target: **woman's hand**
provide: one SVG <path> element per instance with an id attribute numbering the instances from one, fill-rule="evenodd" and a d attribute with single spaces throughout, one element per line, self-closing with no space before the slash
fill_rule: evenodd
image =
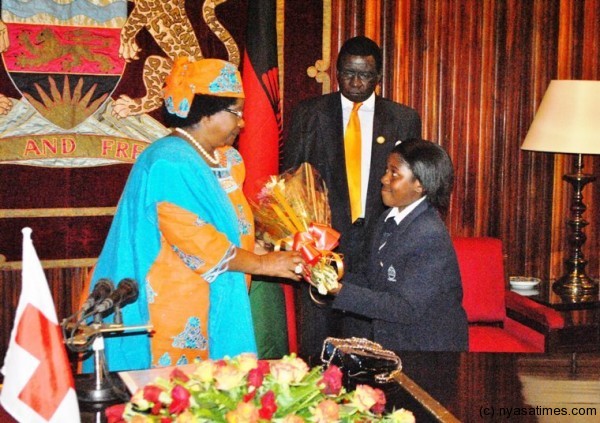
<path id="1" fill-rule="evenodd" d="M 260 256 L 261 264 L 260 274 L 267 276 L 281 277 L 300 281 L 304 272 L 304 267 L 305 263 L 300 253 L 296 251 L 280 251 L 278 252 L 272 252 Z"/>
<path id="2" fill-rule="evenodd" d="M 263 241 L 257 240 L 256 239 L 255 244 L 254 253 L 258 255 L 264 255 L 268 253 L 269 253 L 269 251 L 265 246 Z"/>
<path id="3" fill-rule="evenodd" d="M 300 281 L 304 272 L 304 268 L 305 262 L 299 251 L 288 251 L 270 252 L 260 255 L 243 249 L 237 248 L 236 255 L 229 263 L 229 270 L 236 271 L 257 275 L 279 277 Z"/>

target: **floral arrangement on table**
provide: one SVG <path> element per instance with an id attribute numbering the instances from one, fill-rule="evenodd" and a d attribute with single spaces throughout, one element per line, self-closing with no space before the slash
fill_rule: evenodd
<path id="1" fill-rule="evenodd" d="M 108 423 L 127 422 L 212 422 L 245 423 L 273 422 L 290 423 L 314 422 L 321 423 L 346 422 L 388 422 L 407 423 L 415 421 L 412 412 L 402 409 L 383 416 L 386 400 L 384 392 L 366 385 L 358 385 L 354 391 L 348 393 L 342 385 L 342 371 L 333 365 L 324 370 L 320 367 L 309 368 L 304 361 L 292 355 L 276 361 L 258 361 L 253 354 L 243 354 L 231 359 L 199 361 L 194 371 L 188 374 L 175 367 L 168 379 L 159 378 L 136 392 L 128 403 L 109 407 L 106 411 Z"/>
<path id="2" fill-rule="evenodd" d="M 338 244 L 340 234 L 331 227 L 331 214 L 327 194 L 327 189 L 318 172 L 308 163 L 303 163 L 298 168 L 270 178 L 258 194 L 257 201 L 252 203 L 256 225 L 256 238 L 270 248 L 284 250 L 299 250 L 308 265 L 302 270 L 304 278 L 317 289 L 322 296 L 338 287 L 338 281 L 343 275 L 342 256 L 332 251 Z"/>

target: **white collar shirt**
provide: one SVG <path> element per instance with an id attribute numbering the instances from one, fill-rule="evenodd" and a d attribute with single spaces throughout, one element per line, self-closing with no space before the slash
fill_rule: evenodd
<path id="1" fill-rule="evenodd" d="M 400 211 L 397 207 L 393 207 L 388 214 L 385 219 L 386 223 L 388 219 L 394 219 L 398 226 L 402 220 L 420 204 L 427 198 L 424 196 L 410 204 Z M 381 250 L 385 245 L 387 241 L 387 237 L 386 240 L 380 245 L 379 250 Z"/>

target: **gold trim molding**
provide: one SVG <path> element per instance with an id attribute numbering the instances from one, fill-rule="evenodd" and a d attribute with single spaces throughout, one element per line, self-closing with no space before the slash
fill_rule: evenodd
<path id="1" fill-rule="evenodd" d="M 279 94 L 281 113 L 282 117 L 284 112 L 283 108 L 284 104 L 283 100 L 284 90 L 284 69 L 285 27 L 285 0 L 276 0 L 276 27 L 277 47 L 278 65 L 279 87 Z"/>
<path id="2" fill-rule="evenodd" d="M 331 92 L 331 79 L 329 73 L 327 73 L 331 64 L 331 31 L 332 19 L 331 0 L 323 0 L 323 23 L 322 46 L 322 59 L 316 61 L 314 66 L 307 67 L 307 73 L 309 77 L 314 78 L 317 82 L 322 84 L 322 93 L 325 94 Z"/>
<path id="3" fill-rule="evenodd" d="M 87 208 L 47 208 L 25 209 L 0 209 L 0 218 L 36 218 L 59 217 L 77 217 L 100 216 L 113 216 L 116 211 L 116 207 L 91 207 Z"/>
<path id="4" fill-rule="evenodd" d="M 96 258 L 82 258 L 78 259 L 68 259 L 46 260 L 41 260 L 42 267 L 45 269 L 54 268 L 68 268 L 91 267 L 95 265 L 98 259 Z M 0 271 L 22 270 L 22 261 L 17 261 L 7 262 L 2 260 L 5 256 L 0 255 Z"/>

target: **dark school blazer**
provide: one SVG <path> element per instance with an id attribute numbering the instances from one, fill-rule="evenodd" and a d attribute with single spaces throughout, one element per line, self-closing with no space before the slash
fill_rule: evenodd
<path id="1" fill-rule="evenodd" d="M 372 319 L 373 340 L 386 348 L 398 351 L 463 351 L 468 349 L 468 328 L 466 314 L 462 306 L 462 284 L 455 252 L 448 232 L 436 209 L 425 200 L 392 230 L 384 247 L 380 250 L 385 212 L 377 227 L 377 232 L 370 253 L 368 270 L 366 274 L 348 274 L 342 279 L 343 287 L 333 303 L 333 308 L 353 312 Z"/>

